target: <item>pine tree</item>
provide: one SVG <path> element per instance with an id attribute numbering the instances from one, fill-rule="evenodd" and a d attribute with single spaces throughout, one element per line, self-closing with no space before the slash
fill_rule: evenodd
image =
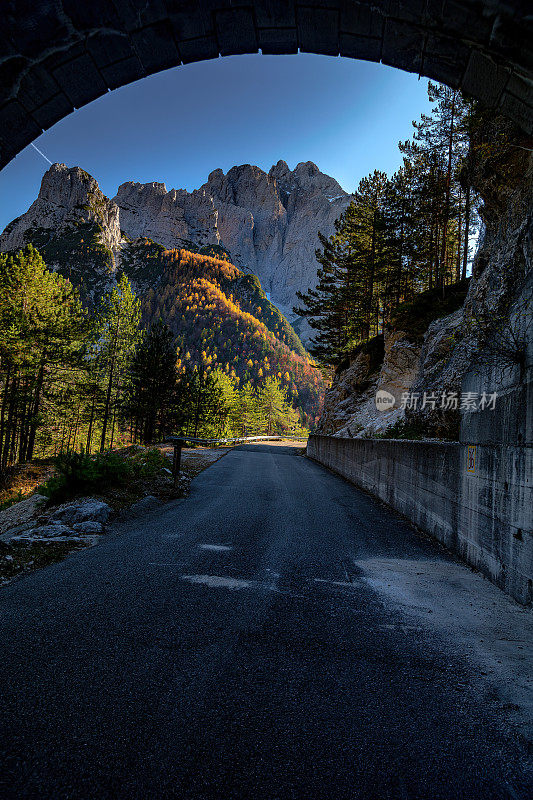
<path id="1" fill-rule="evenodd" d="M 239 393 L 238 404 L 238 421 L 236 434 L 243 437 L 256 435 L 260 435 L 264 429 L 265 422 L 256 391 L 250 382 L 244 384 Z"/>
<path id="2" fill-rule="evenodd" d="M 309 325 L 316 333 L 311 340 L 308 351 L 321 363 L 335 363 L 340 360 L 347 347 L 347 338 L 346 325 L 349 308 L 345 303 L 340 291 L 343 284 L 342 253 L 340 242 L 335 233 L 328 239 L 319 232 L 318 237 L 323 249 L 316 251 L 316 257 L 321 266 L 317 272 L 317 286 L 306 293 L 298 292 L 296 294 L 302 305 L 293 309 L 294 313 L 307 318 Z M 343 222 L 343 216 L 335 224 L 338 234 Z"/>
<path id="3" fill-rule="evenodd" d="M 289 426 L 297 416 L 297 413 L 287 401 L 287 391 L 281 387 L 280 381 L 274 378 L 267 378 L 258 392 L 258 406 L 265 421 L 267 434 L 284 433 L 288 422 Z"/>
<path id="4" fill-rule="evenodd" d="M 321 363 L 338 363 L 358 342 L 367 340 L 372 333 L 377 333 L 383 321 L 383 311 L 387 288 L 386 278 L 387 248 L 385 233 L 385 204 L 389 182 L 384 173 L 377 171 L 361 181 L 354 200 L 335 224 L 336 232 L 328 239 L 319 234 L 323 249 L 315 254 L 321 266 L 317 272 L 318 286 L 306 294 L 297 293 L 303 305 L 293 311 L 308 318 L 310 326 L 319 332 L 312 339 L 310 351 Z"/>
<path id="5" fill-rule="evenodd" d="M 215 422 L 217 427 L 216 436 L 219 438 L 235 436 L 239 423 L 239 393 L 233 380 L 221 369 L 217 369 L 212 373 L 212 377 L 219 393 L 218 414 Z"/>
<path id="6" fill-rule="evenodd" d="M 43 408 L 57 412 L 58 387 L 65 383 L 75 382 L 86 370 L 85 350 L 90 324 L 82 309 L 78 294 L 69 282 L 59 274 L 50 272 L 36 249 L 29 245 L 15 254 L 0 254 L 0 327 L 2 334 L 0 341 L 0 468 L 4 470 L 7 465 L 32 458 L 38 430 L 44 423 Z"/>
<path id="7" fill-rule="evenodd" d="M 167 419 L 170 413 L 169 409 L 176 383 L 176 353 L 173 333 L 159 318 L 148 330 L 139 344 L 132 359 L 130 370 L 130 386 L 126 412 L 135 419 L 135 431 L 143 443 L 147 444 L 152 442 L 157 431 L 163 435 L 167 426 Z"/>
<path id="8" fill-rule="evenodd" d="M 140 324 L 140 302 L 136 297 L 125 274 L 123 272 L 116 286 L 103 297 L 98 319 L 98 336 L 95 348 L 95 361 L 106 388 L 106 393 L 103 410 L 100 450 L 104 450 L 106 445 L 109 422 L 112 421 L 110 446 L 112 447 L 117 413 L 126 387 L 124 383 L 128 370 L 141 337 Z"/>

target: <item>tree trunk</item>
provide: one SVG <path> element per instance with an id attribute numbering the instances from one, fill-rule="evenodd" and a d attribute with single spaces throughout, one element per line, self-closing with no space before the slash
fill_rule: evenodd
<path id="1" fill-rule="evenodd" d="M 440 260 L 442 274 L 440 279 L 442 287 L 444 291 L 444 274 L 446 262 L 447 236 L 450 206 L 451 184 L 452 159 L 453 149 L 453 141 L 455 117 L 455 111 L 456 91 L 453 92 L 452 101 L 450 123 L 450 129 L 448 141 L 448 158 L 446 178 L 445 205 L 444 209 L 442 237 Z"/>
<path id="2" fill-rule="evenodd" d="M 469 245 L 470 217 L 471 213 L 471 190 L 468 182 L 466 189 L 464 224 L 464 228 L 463 257 L 461 277 L 463 281 L 466 277 L 468 257 Z"/>
<path id="3" fill-rule="evenodd" d="M 109 379 L 108 383 L 104 413 L 100 446 L 100 452 L 103 452 L 105 448 L 105 442 L 109 417 L 111 401 L 112 387 L 115 363 L 115 358 L 113 357 L 110 367 Z"/>
<path id="4" fill-rule="evenodd" d="M 110 449 L 114 448 L 113 447 L 114 435 L 115 431 L 116 417 L 116 403 L 113 408 L 112 428 L 111 430 Z"/>
<path id="5" fill-rule="evenodd" d="M 376 209 L 374 205 L 373 213 L 371 246 L 370 261 L 370 265 L 367 288 L 368 294 L 368 303 L 366 311 L 365 334 L 365 339 L 369 340 L 370 336 L 374 287 L 375 265 L 376 235 Z"/>
<path id="6" fill-rule="evenodd" d="M 0 414 L 0 464 L 3 464 L 4 441 L 6 418 L 5 420 L 5 415 L 8 402 L 11 373 L 11 365 L 8 363 L 5 380 L 2 404 Z"/>
<path id="7" fill-rule="evenodd" d="M 461 276 L 461 272 L 462 230 L 462 214 L 461 193 L 459 199 L 459 208 L 457 222 L 457 229 L 458 239 L 456 259 L 455 280 L 459 281 Z"/>
<path id="8" fill-rule="evenodd" d="M 15 429 L 16 425 L 14 421 L 17 398 L 18 384 L 18 380 L 16 377 L 12 380 L 9 398 L 9 404 L 6 435 L 2 460 L 2 466 L 6 468 L 13 450 L 13 444 L 15 437 Z"/>
<path id="9" fill-rule="evenodd" d="M 28 460 L 32 460 L 33 456 L 37 426 L 37 417 L 39 412 L 42 388 L 44 381 L 44 363 L 42 363 L 39 371 L 32 410 L 32 417 L 30 431 L 28 440 L 27 455 Z"/>
<path id="10" fill-rule="evenodd" d="M 91 407 L 91 411 L 87 436 L 86 447 L 86 451 L 89 455 L 91 452 L 92 436 L 92 432 L 94 420 L 97 388 L 95 383 L 95 388 L 93 394 Z"/>

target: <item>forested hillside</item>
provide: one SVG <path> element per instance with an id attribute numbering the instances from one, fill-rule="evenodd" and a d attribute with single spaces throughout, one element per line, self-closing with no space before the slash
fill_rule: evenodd
<path id="1" fill-rule="evenodd" d="M 125 244 L 121 270 L 109 276 L 110 287 L 96 303 L 93 294 L 83 301 L 77 286 L 59 270 L 50 270 L 38 250 L 30 244 L 14 253 L 0 254 L 0 377 L 0 472 L 18 462 L 84 448 L 88 453 L 138 441 L 147 443 L 174 432 L 194 436 L 223 436 L 269 433 L 296 433 L 317 421 L 324 388 L 321 373 L 314 367 L 290 325 L 267 299 L 255 276 L 245 275 L 227 260 L 182 250 L 168 251 L 147 239 Z M 78 277 L 82 272 L 84 250 L 80 249 Z"/>
<path id="2" fill-rule="evenodd" d="M 438 289 L 444 298 L 448 287 L 465 279 L 472 254 L 472 242 L 478 226 L 478 200 L 470 175 L 477 154 L 470 145 L 479 121 L 479 111 L 475 103 L 463 97 L 459 91 L 430 83 L 428 92 L 433 111 L 415 123 L 412 140 L 398 143 L 404 164 L 390 177 L 377 169 L 361 180 L 353 200 L 336 223 L 336 232 L 330 237 L 320 235 L 321 249 L 316 253 L 320 266 L 316 289 L 298 293 L 302 305 L 294 311 L 306 317 L 315 332 L 309 349 L 318 358 L 327 363 L 338 364 L 359 345 L 382 333 L 391 324 L 396 308 L 427 290 Z"/>
<path id="3" fill-rule="evenodd" d="M 249 382 L 256 388 L 268 377 L 275 377 L 287 391 L 289 398 L 306 423 L 311 423 L 319 412 L 323 383 L 320 372 L 313 366 L 295 333 L 281 314 L 267 299 L 256 277 L 244 274 L 228 261 L 179 250 L 172 250 L 162 253 L 164 270 L 157 286 L 148 290 L 143 301 L 143 321 L 148 325 L 160 319 L 168 325 L 175 335 L 179 352 L 178 365 L 182 373 L 189 367 L 202 366 L 208 371 L 221 370 L 240 386 Z"/>

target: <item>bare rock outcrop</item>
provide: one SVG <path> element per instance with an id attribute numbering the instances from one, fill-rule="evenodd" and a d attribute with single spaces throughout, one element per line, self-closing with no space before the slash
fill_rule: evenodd
<path id="1" fill-rule="evenodd" d="M 402 331 L 387 331 L 383 338 L 383 353 L 371 353 L 365 348 L 360 349 L 348 366 L 336 374 L 331 387 L 326 393 L 323 412 L 318 432 L 324 434 L 353 437 L 357 438 L 375 433 L 381 433 L 405 416 L 400 404 L 403 393 L 410 391 L 417 375 L 421 351 L 420 344 L 414 342 Z M 394 397 L 395 403 L 389 410 L 383 411 L 378 410 L 375 400 L 376 394 L 380 390 L 388 393 Z"/>
<path id="2" fill-rule="evenodd" d="M 62 164 L 54 164 L 43 176 L 38 197 L 30 207 L 27 212 L 11 222 L 0 236 L 0 250 L 5 251 L 19 248 L 32 241 L 37 233 L 40 241 L 55 237 L 56 232 L 75 227 L 81 223 L 86 224 L 94 223 L 100 227 L 101 243 L 111 250 L 116 249 L 121 239 L 118 207 L 102 193 L 96 180 L 78 166 L 69 168 Z"/>
<path id="3" fill-rule="evenodd" d="M 0 512 L 0 540 L 11 531 L 19 529 L 23 527 L 30 527 L 34 524 L 37 517 L 42 511 L 43 507 L 48 503 L 48 498 L 41 494 L 35 493 Z"/>
<path id="4" fill-rule="evenodd" d="M 167 190 L 163 183 L 138 184 L 129 182 L 121 185 L 113 201 L 120 209 L 120 227 L 131 238 L 147 236 L 169 248 L 181 247 L 190 243 L 200 247 L 210 244 L 220 245 L 230 252 L 233 263 L 245 271 L 256 274 L 276 305 L 290 318 L 295 318 L 292 309 L 297 302 L 296 291 L 305 291 L 316 284 L 318 231 L 328 236 L 334 231 L 334 223 L 352 199 L 333 178 L 323 174 L 313 162 L 302 162 L 292 171 L 284 161 L 280 161 L 267 172 L 254 165 L 235 166 L 226 173 L 219 169 L 214 170 L 201 188 L 190 193 L 184 190 Z"/>
<path id="5" fill-rule="evenodd" d="M 155 182 L 144 184 L 126 182 L 119 187 L 117 194 L 113 201 L 120 209 L 120 222 L 122 230 L 132 239 L 143 236 L 152 239 L 168 248 L 177 248 L 185 246 L 191 242 L 198 246 L 209 244 L 219 244 L 220 238 L 217 228 L 217 213 L 212 198 L 201 189 L 190 193 L 184 190 L 167 190 L 165 184 Z"/>

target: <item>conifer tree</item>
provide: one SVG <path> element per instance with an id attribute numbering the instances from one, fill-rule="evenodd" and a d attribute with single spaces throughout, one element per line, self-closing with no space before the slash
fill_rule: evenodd
<path id="1" fill-rule="evenodd" d="M 254 435 L 260 435 L 264 429 L 264 416 L 259 402 L 257 393 L 250 382 L 244 384 L 239 393 L 238 403 L 238 421 L 236 435 L 244 437 Z"/>
<path id="2" fill-rule="evenodd" d="M 90 325 L 82 309 L 78 294 L 69 282 L 59 274 L 50 272 L 36 249 L 29 245 L 15 254 L 0 254 L 0 360 L 0 468 L 4 470 L 7 465 L 32 458 L 38 429 L 43 422 L 42 411 L 47 403 L 53 409 L 60 385 L 77 379 L 85 370 L 85 346 Z"/>
<path id="3" fill-rule="evenodd" d="M 287 401 L 287 391 L 281 387 L 280 381 L 274 378 L 267 378 L 258 392 L 258 402 L 259 408 L 265 421 L 266 429 L 266 434 L 283 433 L 285 426 L 285 421 L 290 419 L 291 423 L 297 413 Z"/>
<path id="4" fill-rule="evenodd" d="M 176 384 L 176 353 L 173 333 L 160 319 L 152 324 L 137 347 L 131 363 L 129 396 L 126 410 L 135 420 L 135 432 L 143 443 L 148 444 L 152 442 L 157 431 L 163 435 L 167 426 L 171 403 Z"/>
<path id="5" fill-rule="evenodd" d="M 126 275 L 122 273 L 115 287 L 103 297 L 98 320 L 98 337 L 95 350 L 95 360 L 105 387 L 105 399 L 103 408 L 100 447 L 101 452 L 105 449 L 110 419 L 112 424 L 110 447 L 112 446 L 116 419 L 123 393 L 128 370 L 141 337 L 140 322 L 140 302 L 133 291 Z"/>

